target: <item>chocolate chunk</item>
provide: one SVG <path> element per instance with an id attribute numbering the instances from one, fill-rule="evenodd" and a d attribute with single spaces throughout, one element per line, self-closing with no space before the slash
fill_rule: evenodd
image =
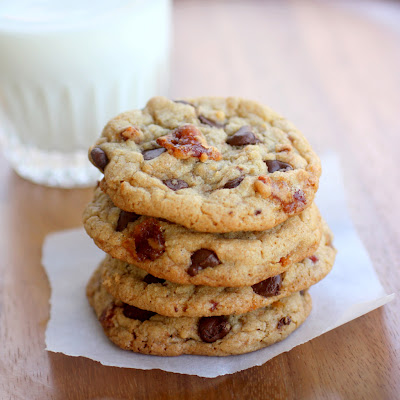
<path id="1" fill-rule="evenodd" d="M 282 278 L 281 275 L 276 275 L 278 276 L 271 277 L 254 285 L 252 285 L 252 288 L 255 293 L 264 297 L 270 297 L 278 295 L 281 287 L 282 282 Z"/>
<path id="2" fill-rule="evenodd" d="M 165 282 L 165 279 L 159 278 L 154 276 L 150 274 L 148 274 L 144 277 L 143 281 L 148 284 L 152 284 L 161 283 L 161 284 Z"/>
<path id="3" fill-rule="evenodd" d="M 152 316 L 156 314 L 156 313 L 138 308 L 125 303 L 123 305 L 123 313 L 125 317 L 132 319 L 136 319 L 142 321 L 142 322 L 147 320 L 151 318 Z"/>
<path id="4" fill-rule="evenodd" d="M 192 254 L 191 259 L 191 265 L 187 271 L 190 276 L 194 276 L 198 274 L 202 270 L 209 267 L 215 267 L 221 263 L 214 251 L 206 249 L 200 249 Z"/>
<path id="5" fill-rule="evenodd" d="M 260 209 L 256 210 L 255 209 L 254 215 L 260 215 L 262 212 L 262 210 L 258 210 Z"/>
<path id="6" fill-rule="evenodd" d="M 291 170 L 293 170 L 293 167 L 289 164 L 285 162 L 277 160 L 266 160 L 265 162 L 268 168 L 268 172 L 271 173 L 278 171 L 285 172 Z"/>
<path id="7" fill-rule="evenodd" d="M 299 292 L 301 296 L 304 296 L 306 292 L 306 290 L 302 290 Z"/>
<path id="8" fill-rule="evenodd" d="M 163 180 L 163 183 L 169 188 L 174 191 L 180 190 L 181 189 L 188 188 L 188 184 L 183 180 L 177 179 L 169 179 L 167 180 Z"/>
<path id="9" fill-rule="evenodd" d="M 226 141 L 229 144 L 233 146 L 240 146 L 252 144 L 260 143 L 260 141 L 255 135 L 252 131 L 250 126 L 243 126 L 233 135 L 229 137 Z"/>
<path id="10" fill-rule="evenodd" d="M 127 227 L 128 223 L 136 221 L 141 216 L 132 212 L 128 212 L 123 210 L 121 210 L 119 216 L 116 229 L 117 233 L 122 231 Z"/>
<path id="11" fill-rule="evenodd" d="M 277 325 L 277 329 L 281 329 L 283 325 L 289 325 L 291 323 L 291 319 L 288 315 L 287 317 L 284 317 L 279 320 Z"/>
<path id="12" fill-rule="evenodd" d="M 109 160 L 106 153 L 99 147 L 94 147 L 91 151 L 91 157 L 95 166 L 103 172 L 109 161 Z"/>
<path id="13" fill-rule="evenodd" d="M 148 150 L 144 150 L 142 153 L 144 160 L 151 160 L 157 157 L 166 151 L 166 149 L 162 147 L 160 148 L 152 149 Z"/>
<path id="14" fill-rule="evenodd" d="M 223 188 L 228 189 L 232 189 L 240 185 L 244 178 L 244 176 L 240 176 L 236 178 L 228 181 L 224 186 Z"/>
<path id="15" fill-rule="evenodd" d="M 202 124 L 208 125 L 213 127 L 222 128 L 224 127 L 224 124 L 219 123 L 211 120 L 202 115 L 199 115 L 198 118 Z"/>
<path id="16" fill-rule="evenodd" d="M 224 316 L 218 316 L 214 317 L 204 317 L 199 320 L 198 329 L 198 333 L 200 337 L 203 341 L 208 343 L 212 343 L 224 337 L 228 334 L 230 330 L 230 326 Z"/>
<path id="17" fill-rule="evenodd" d="M 184 100 L 172 100 L 176 103 L 180 103 L 185 105 L 189 105 L 193 107 L 195 107 L 194 105 L 189 102 L 188 102 Z"/>

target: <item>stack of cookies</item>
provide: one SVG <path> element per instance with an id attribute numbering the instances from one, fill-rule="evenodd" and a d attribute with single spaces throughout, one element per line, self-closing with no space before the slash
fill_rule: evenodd
<path id="1" fill-rule="evenodd" d="M 107 255 L 93 275 L 87 286 L 87 296 L 107 336 L 119 347 L 141 353 L 167 356 L 190 354 L 222 356 L 249 352 L 268 346 L 285 338 L 303 323 L 311 311 L 311 298 L 307 289 L 328 274 L 334 262 L 335 251 L 331 244 L 332 235 L 313 201 L 321 172 L 319 159 L 301 133 L 289 122 L 268 108 L 255 102 L 238 98 L 221 98 L 207 97 L 177 101 L 155 96 L 144 109 L 123 113 L 109 122 L 98 141 L 89 151 L 90 161 L 105 174 L 84 214 L 84 225 L 88 234 Z"/>

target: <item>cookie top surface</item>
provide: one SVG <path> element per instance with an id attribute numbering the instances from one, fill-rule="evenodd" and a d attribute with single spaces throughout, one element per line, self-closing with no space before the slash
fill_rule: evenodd
<path id="1" fill-rule="evenodd" d="M 302 294 L 298 292 L 278 301 L 267 307 L 258 309 L 245 314 L 214 317 L 181 317 L 177 318 L 162 316 L 127 305 L 113 298 L 104 288 L 101 284 L 100 275 L 97 271 L 93 276 L 87 286 L 87 296 L 107 336 L 119 347 L 136 352 L 164 356 L 175 356 L 183 354 L 192 354 L 214 356 L 223 356 L 246 353 L 268 346 L 285 338 L 305 321 L 311 310 L 311 297 L 307 292 Z"/>
<path id="2" fill-rule="evenodd" d="M 318 186 L 321 169 L 319 159 L 303 136 L 292 124 L 270 109 L 253 101 L 236 98 L 216 98 L 208 97 L 189 99 L 185 102 L 175 102 L 162 97 L 151 98 L 144 110 L 135 110 L 121 114 L 107 124 L 99 140 L 89 151 L 89 160 L 105 174 L 100 186 L 122 210 L 169 220 L 193 230 L 205 232 L 221 232 L 267 230 L 301 212 L 311 204 Z"/>
<path id="3" fill-rule="evenodd" d="M 333 267 L 336 251 L 331 245 L 332 237 L 329 229 L 325 227 L 323 237 L 317 250 L 312 256 L 292 265 L 282 274 L 270 278 L 252 286 L 238 287 L 215 287 L 178 284 L 152 276 L 142 269 L 107 256 L 100 266 L 103 279 L 102 283 L 106 290 L 116 299 L 139 308 L 155 312 L 162 315 L 175 317 L 188 316 L 214 316 L 246 313 L 255 309 L 268 306 L 274 302 L 295 292 L 305 290 L 325 277 Z"/>
<path id="4" fill-rule="evenodd" d="M 110 198 L 99 189 L 96 189 L 93 200 L 85 209 L 83 219 L 86 231 L 98 246 L 113 257 L 137 266 L 156 276 L 176 283 L 215 286 L 248 286 L 280 273 L 287 269 L 289 265 L 312 255 L 317 248 L 322 234 L 321 219 L 317 207 L 313 204 L 297 216 L 292 217 L 278 226 L 266 231 L 220 233 L 200 233 L 167 221 L 128 213 L 121 210 L 113 204 Z"/>

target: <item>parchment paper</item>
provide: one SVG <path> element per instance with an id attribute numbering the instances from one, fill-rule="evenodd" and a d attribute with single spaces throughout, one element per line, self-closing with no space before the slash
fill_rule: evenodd
<path id="1" fill-rule="evenodd" d="M 46 333 L 46 350 L 54 352 L 59 352 L 72 356 L 82 356 L 98 361 L 104 365 L 142 369 L 155 369 L 210 378 L 232 373 L 263 364 L 272 358 L 383 305 L 392 300 L 395 294 L 387 295 L 381 285 L 375 272 L 368 255 L 353 226 L 345 202 L 345 196 L 338 159 L 332 155 L 323 158 L 323 172 L 317 197 L 317 202 L 322 214 L 335 234 L 334 244 L 338 251 L 336 262 L 331 273 L 322 281 L 310 289 L 313 301 L 313 309 L 310 316 L 302 326 L 285 340 L 268 348 L 244 355 L 225 357 L 188 356 L 172 357 L 160 357 L 137 354 L 119 349 L 108 340 L 87 301 L 85 294 L 85 286 L 91 274 L 104 255 L 93 243 L 82 228 L 53 233 L 46 237 L 43 248 L 43 264 L 47 272 L 52 289 L 51 300 L 51 314 Z"/>

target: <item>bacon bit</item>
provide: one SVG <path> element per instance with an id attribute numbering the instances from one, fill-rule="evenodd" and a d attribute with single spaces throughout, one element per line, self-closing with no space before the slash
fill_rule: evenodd
<path id="1" fill-rule="evenodd" d="M 99 320 L 103 328 L 110 328 L 114 326 L 114 324 L 112 321 L 112 319 L 114 315 L 115 306 L 113 303 L 112 305 L 103 310 L 99 318 Z"/>
<path id="2" fill-rule="evenodd" d="M 143 138 L 143 134 L 139 128 L 130 126 L 121 132 L 120 133 L 120 134 L 124 141 L 130 140 L 134 140 L 137 144 L 141 142 Z"/>
<path id="3" fill-rule="evenodd" d="M 153 261 L 162 255 L 165 251 L 165 240 L 161 228 L 156 219 L 150 218 L 135 226 L 135 227 L 129 238 L 122 243 L 123 247 L 136 259 L 141 262 L 150 260 Z"/>
<path id="4" fill-rule="evenodd" d="M 161 146 L 167 149 L 168 153 L 179 159 L 187 159 L 191 157 L 198 158 L 202 163 L 208 159 L 215 160 L 217 161 L 222 159 L 222 156 L 218 149 L 208 145 L 206 139 L 198 128 L 193 125 L 185 125 L 176 129 L 169 134 L 158 138 L 157 143 Z"/>
<path id="5" fill-rule="evenodd" d="M 297 189 L 293 195 L 293 201 L 289 203 L 283 205 L 283 210 L 289 215 L 301 212 L 302 211 L 306 208 L 307 203 L 304 192 L 300 189 Z"/>
<path id="6" fill-rule="evenodd" d="M 282 266 L 286 266 L 292 263 L 292 261 L 291 254 L 287 254 L 289 255 L 280 258 L 279 262 Z"/>
<path id="7" fill-rule="evenodd" d="M 213 301 L 210 301 L 211 306 L 209 310 L 212 311 L 214 311 L 217 307 L 219 303 L 212 300 Z"/>
<path id="8" fill-rule="evenodd" d="M 277 325 L 277 329 L 281 329 L 283 325 L 289 325 L 291 322 L 291 317 L 289 316 L 285 317 L 284 317 L 279 320 Z"/>
<path id="9" fill-rule="evenodd" d="M 281 203 L 283 211 L 287 214 L 291 215 L 299 213 L 306 208 L 307 202 L 304 192 L 300 189 L 297 189 L 293 194 L 290 187 L 284 180 L 273 179 L 268 176 L 259 176 L 257 181 L 255 181 L 254 186 L 255 191 L 260 193 L 261 196 L 267 199 L 271 197 Z"/>

